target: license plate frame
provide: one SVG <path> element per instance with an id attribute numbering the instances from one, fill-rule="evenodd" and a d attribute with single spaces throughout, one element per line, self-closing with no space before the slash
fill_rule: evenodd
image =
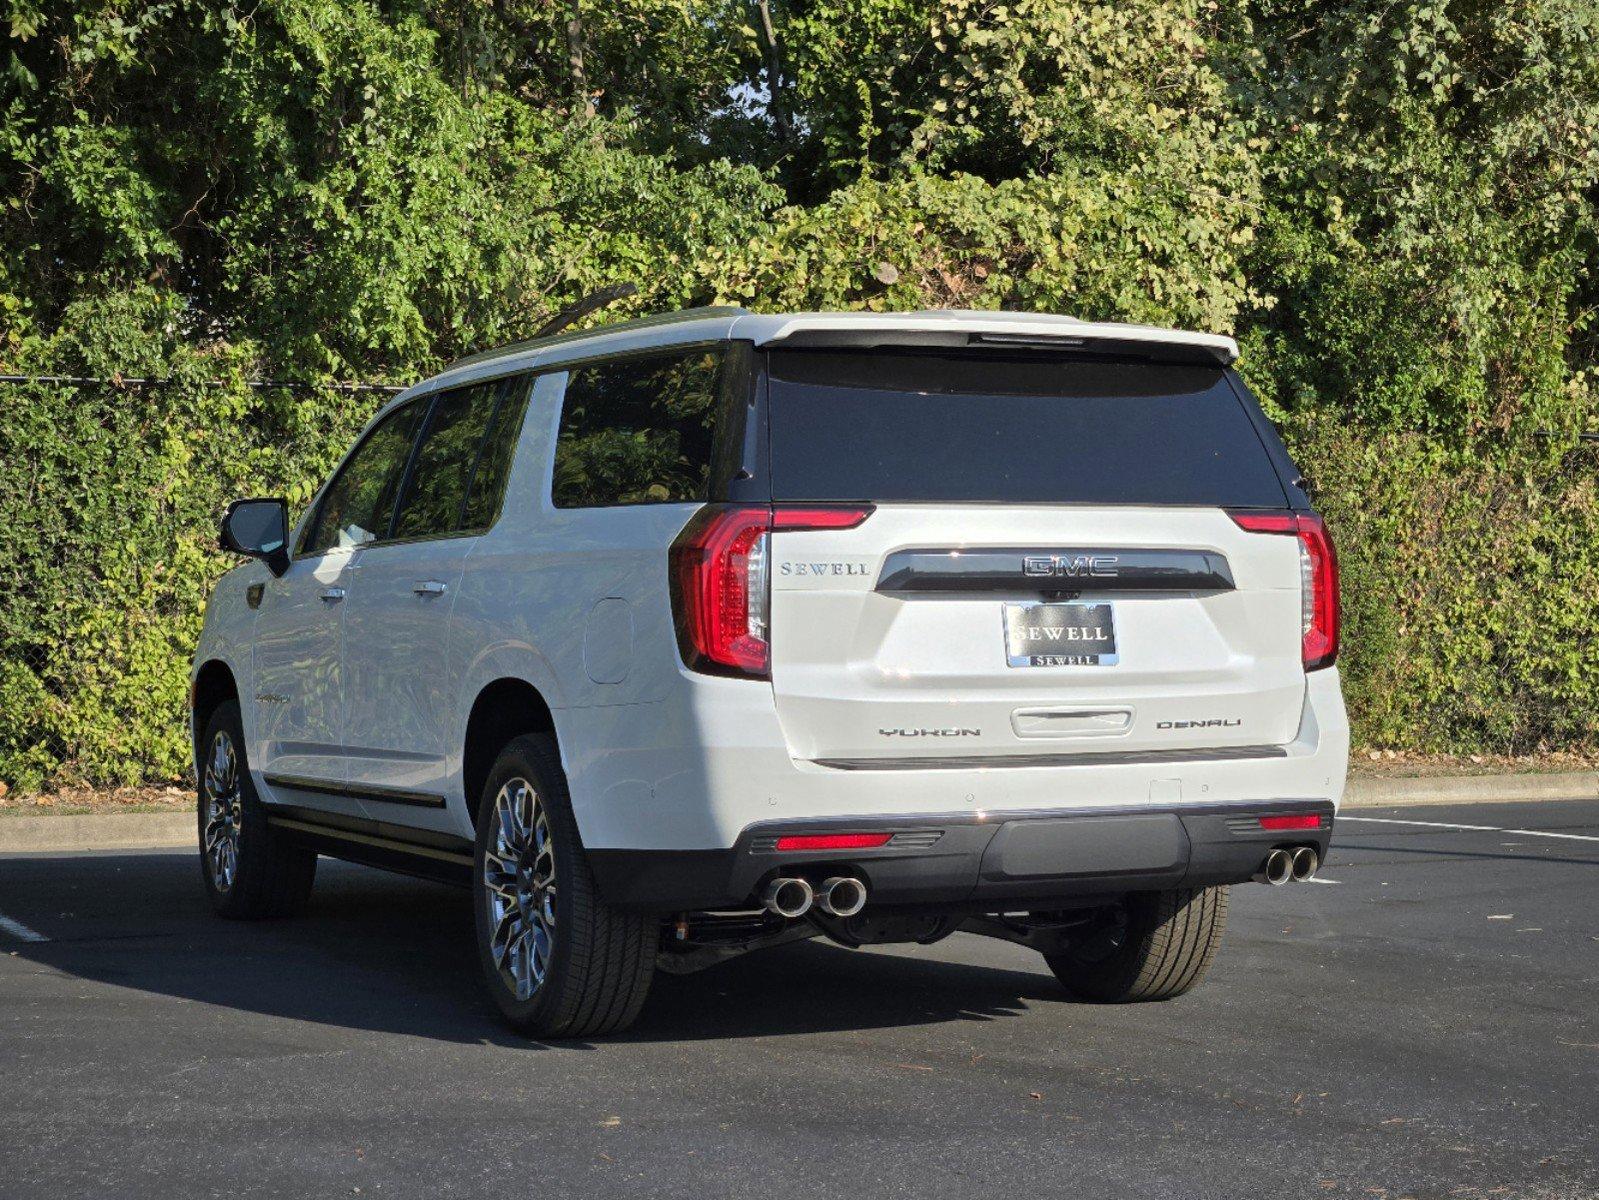
<path id="1" fill-rule="evenodd" d="M 1002 613 L 1002 628 L 1007 665 L 1012 668 L 1099 667 L 1116 666 L 1119 662 L 1113 604 L 1106 602 L 1045 602 L 1005 603 Z"/>

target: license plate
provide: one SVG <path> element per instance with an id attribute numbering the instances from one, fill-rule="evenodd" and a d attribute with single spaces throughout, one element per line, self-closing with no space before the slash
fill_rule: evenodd
<path id="1" fill-rule="evenodd" d="M 1003 607 L 1007 661 L 1010 667 L 1105 666 L 1118 663 L 1112 604 L 1040 603 L 1036 604 L 1008 604 Z"/>

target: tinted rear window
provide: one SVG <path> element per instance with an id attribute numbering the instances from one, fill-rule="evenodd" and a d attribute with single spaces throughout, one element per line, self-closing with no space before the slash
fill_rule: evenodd
<path id="1" fill-rule="evenodd" d="M 1244 406 L 1218 367 L 1133 360 L 1046 360 L 931 353 L 782 351 L 770 354 L 770 413 L 773 496 L 780 500 L 1157 504 L 1282 507 L 1287 500 L 1270 459 Z"/>
<path id="2" fill-rule="evenodd" d="M 574 369 L 566 385 L 554 462 L 552 498 L 557 507 L 591 507 L 708 499 L 721 352 L 698 349 L 685 353 L 605 361 Z"/>

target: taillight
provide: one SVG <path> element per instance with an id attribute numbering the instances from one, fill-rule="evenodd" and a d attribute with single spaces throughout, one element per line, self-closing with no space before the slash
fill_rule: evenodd
<path id="1" fill-rule="evenodd" d="M 1253 532 L 1296 535 L 1299 546 L 1301 589 L 1302 660 L 1306 671 L 1333 665 L 1337 658 L 1341 623 L 1337 556 L 1334 545 L 1320 515 L 1305 513 L 1231 512 L 1230 516 L 1240 528 Z"/>
<path id="2" fill-rule="evenodd" d="M 680 648 L 686 665 L 699 672 L 757 678 L 769 675 L 770 535 L 775 530 L 854 528 L 863 522 L 872 510 L 869 506 L 781 508 L 708 506 L 695 515 L 673 543 L 670 553 L 672 596 Z"/>
<path id="3" fill-rule="evenodd" d="M 1279 815 L 1263 815 L 1258 818 L 1258 824 L 1262 830 L 1275 831 L 1317 829 L 1321 827 L 1322 819 L 1319 814 L 1283 814 Z"/>
<path id="4" fill-rule="evenodd" d="M 775 846 L 776 851 L 819 851 L 881 847 L 887 844 L 893 836 L 891 832 L 875 833 L 855 833 L 800 835 L 784 835 L 779 837 Z"/>

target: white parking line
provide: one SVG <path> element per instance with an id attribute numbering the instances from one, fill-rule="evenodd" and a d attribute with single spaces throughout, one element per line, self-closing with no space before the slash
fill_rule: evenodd
<path id="1" fill-rule="evenodd" d="M 1411 820 L 1340 816 L 1338 822 L 1360 822 L 1423 827 L 1462 831 L 1475 831 L 1593 842 L 1599 842 L 1599 836 L 1522 829 Z"/>
<path id="2" fill-rule="evenodd" d="M 11 918 L 0 913 L 0 929 L 18 939 L 25 942 L 36 943 L 50 941 L 48 937 Z"/>

